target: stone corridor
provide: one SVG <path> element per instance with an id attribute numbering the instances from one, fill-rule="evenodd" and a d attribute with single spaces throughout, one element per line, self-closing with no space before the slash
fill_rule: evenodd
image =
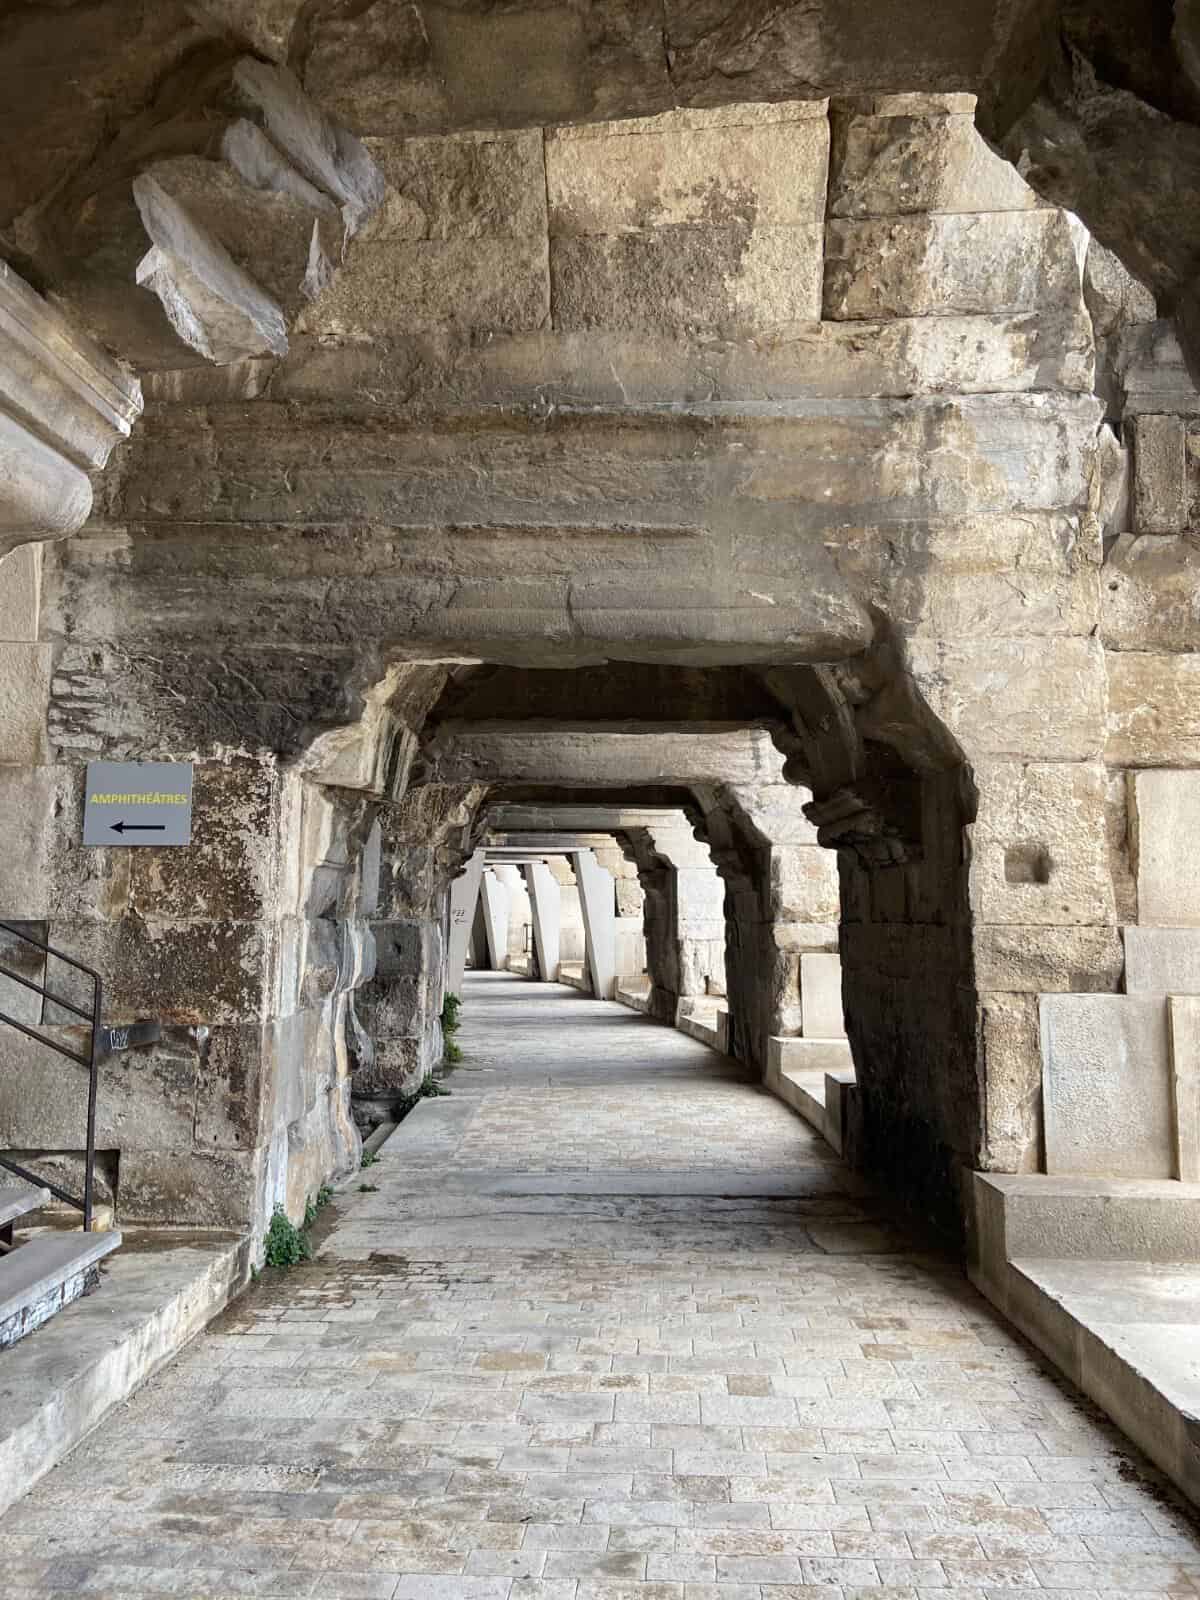
<path id="1" fill-rule="evenodd" d="M 1184 1513 L 1106 1423 L 1044 1370 L 947 1263 L 896 1228 L 806 1126 L 734 1064 L 680 1033 L 567 990 L 494 973 L 468 979 L 462 1038 L 465 1056 L 447 1097 L 422 1102 L 365 1172 L 341 1186 L 313 1263 L 264 1278 L 6 1517 L 0 1532 L 4 1600 L 74 1592 L 114 1600 L 264 1596 L 381 1600 L 1016 1600 L 1035 1593 L 1070 1600 L 1200 1596 L 1200 1538 Z"/>

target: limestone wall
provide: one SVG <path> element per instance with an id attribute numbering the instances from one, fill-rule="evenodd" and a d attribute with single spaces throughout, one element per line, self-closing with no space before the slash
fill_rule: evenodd
<path id="1" fill-rule="evenodd" d="M 443 678 L 466 662 L 569 671 L 642 663 L 605 709 L 617 726 L 646 715 L 629 685 L 657 694 L 656 664 L 680 675 L 752 668 L 769 708 L 741 712 L 714 678 L 685 706 L 684 721 L 773 728 L 777 771 L 708 771 L 691 784 L 725 881 L 726 971 L 735 1038 L 752 1059 L 766 1038 L 802 1027 L 801 956 L 840 948 L 871 1157 L 942 1214 L 953 1210 L 960 1167 L 1028 1170 L 1042 1162 L 1040 1008 L 1042 995 L 1118 991 L 1132 891 L 1123 773 L 1194 762 L 1190 431 L 1198 407 L 1145 297 L 1119 284 L 1071 216 L 1044 205 L 977 137 L 968 98 L 899 97 L 738 107 L 591 126 L 367 140 L 387 191 L 333 285 L 303 313 L 286 357 L 250 368 L 188 369 L 153 380 L 154 403 L 82 536 L 47 555 L 38 646 L 54 664 L 44 752 L 239 754 L 284 808 L 293 769 L 327 728 L 353 725 L 397 661 Z M 479 773 L 466 747 L 454 768 L 323 778 L 382 805 L 376 968 L 346 1016 L 361 1092 L 390 1091 L 437 1058 L 442 895 Z M 248 998 L 224 1012 L 197 979 L 193 1011 L 209 1028 L 282 1016 L 261 1000 L 257 951 L 284 913 L 279 899 L 242 920 Z M 633 790 L 666 780 L 658 750 L 622 733 L 639 757 L 620 776 Z M 415 740 L 435 690 L 390 712 Z M 798 817 L 790 834 L 758 820 L 779 803 Z M 354 850 L 367 849 L 372 818 L 353 805 Z M 115 898 L 110 921 L 121 930 L 138 903 Z M 1090 306 L 1103 341 L 1098 398 Z M 612 780 L 597 762 L 578 783 Z M 530 700 L 504 714 L 537 718 Z"/>

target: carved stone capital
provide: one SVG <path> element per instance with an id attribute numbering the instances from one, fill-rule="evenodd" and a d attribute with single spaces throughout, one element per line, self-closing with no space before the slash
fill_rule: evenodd
<path id="1" fill-rule="evenodd" d="M 92 496 L 88 473 L 104 466 L 114 445 L 127 436 L 142 407 L 141 385 L 24 282 L 6 263 L 0 261 L 0 554 L 32 540 L 62 538 L 79 529 L 90 511 Z"/>

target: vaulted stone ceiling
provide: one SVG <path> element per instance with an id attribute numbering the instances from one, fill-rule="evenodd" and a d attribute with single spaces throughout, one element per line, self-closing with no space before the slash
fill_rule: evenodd
<path id="1" fill-rule="evenodd" d="M 132 179 L 153 161 L 211 155 L 221 136 L 236 61 L 247 53 L 291 68 L 315 104 L 362 137 L 578 121 L 660 112 L 673 106 L 921 90 L 976 92 L 981 126 L 1045 198 L 1074 210 L 1158 294 L 1162 311 L 1178 314 L 1191 344 L 1200 226 L 1193 200 L 1200 174 L 1200 8 L 1191 0 L 1101 5 L 1099 0 L 1012 0 L 999 6 L 961 0 L 848 0 L 786 5 L 763 0 L 550 0 L 546 3 L 397 0 L 17 0 L 0 21 L 6 92 L 0 99 L 0 251 L 41 288 L 77 287 L 80 238 L 97 270 L 116 252 Z"/>

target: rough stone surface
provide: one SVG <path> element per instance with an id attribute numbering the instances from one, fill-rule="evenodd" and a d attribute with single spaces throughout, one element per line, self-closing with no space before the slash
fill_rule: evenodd
<path id="1" fill-rule="evenodd" d="M 799 1119 L 705 1047 L 624 1010 L 497 976 L 470 980 L 463 1045 L 491 1069 L 403 1122 L 371 1170 L 372 1194 L 343 1189 L 316 1262 L 260 1283 L 19 1507 L 20 1544 L 7 1576 L 36 1595 L 78 1563 L 94 1587 L 169 1582 L 171 1572 L 227 1588 L 252 1572 L 257 1587 L 387 1590 L 399 1598 L 644 1594 L 650 1600 L 797 1591 L 942 1590 L 1070 1582 L 1162 1597 L 1198 1570 L 1195 1535 L 1111 1429 L 1061 1389 L 943 1260 L 903 1231 Z M 569 1008 L 583 1045 L 565 1055 L 555 1013 Z M 94 1498 L 64 1526 L 63 1504 L 87 1481 Z M 222 1523 L 221 1566 L 213 1568 L 212 1523 Z M 406 1517 L 382 1513 L 403 1492 Z"/>
<path id="2" fill-rule="evenodd" d="M 975 772 L 980 799 L 978 817 L 971 829 L 973 903 L 981 920 L 989 924 L 1054 924 L 1066 926 L 1114 923 L 1116 909 L 1103 824 L 1108 785 L 1103 767 L 1090 761 L 1057 765 L 977 762 Z"/>
<path id="3" fill-rule="evenodd" d="M 827 230 L 823 315 L 835 319 L 903 316 L 1011 314 L 1045 305 L 1067 303 L 1080 289 L 1078 237 L 1065 213 L 1038 210 L 969 215 L 925 215 L 918 219 L 831 221 Z"/>
<path id="4" fill-rule="evenodd" d="M 103 963 L 115 1003 L 195 1029 L 196 1115 L 184 1181 L 227 1186 L 255 1225 L 353 1163 L 359 1123 L 387 1119 L 441 1057 L 446 886 L 484 835 L 493 803 L 653 805 L 686 818 L 708 860 L 659 853 L 651 826 L 613 835 L 621 904 L 623 965 L 649 969 L 652 1014 L 722 998 L 734 1056 L 764 1067 L 768 1041 L 803 1026 L 803 958 L 842 949 L 849 1040 L 860 1068 L 863 1158 L 949 1227 L 958 1225 L 964 1168 L 1036 1159 L 1038 1045 L 1028 1025 L 1033 996 L 1117 992 L 1135 888 L 1118 790 L 1125 770 L 1195 764 L 1192 510 L 1200 501 L 1195 400 L 1177 338 L 1067 213 L 1026 182 L 1046 151 L 1010 167 L 977 132 L 968 80 L 936 86 L 912 63 L 905 83 L 862 82 L 826 17 L 714 21 L 677 6 L 653 25 L 627 12 L 417 9 L 378 1 L 366 7 L 197 9 L 167 83 L 127 79 L 134 119 L 108 117 L 45 205 L 35 185 L 12 228 L 41 285 L 154 372 L 152 411 L 108 478 L 86 534 L 45 562 L 36 645 L 56 663 L 39 760 L 64 761 L 63 811 L 32 840 L 27 910 Z M 194 851 L 115 863 L 75 845 L 80 767 L 91 756 L 194 759 L 202 786 Z M 154 301 L 129 285 L 143 242 L 129 183 L 166 203 L 157 246 L 247 310 L 228 261 L 277 306 L 290 341 L 212 368 L 165 333 Z M 184 1203 L 164 1175 L 176 1139 L 149 1116 L 137 1205 Z M 942 48 L 925 14 L 870 22 L 881 55 Z M 996 136 L 1010 51 L 1031 60 L 1033 34 L 1001 32 L 980 124 Z M 1162 439 L 1175 441 L 1173 531 L 1146 533 Z M 523 954 L 524 902 L 514 895 L 506 955 Z M 567 965 L 586 956 L 581 927 L 567 919 Z M 820 87 L 839 62 L 846 74 L 831 110 Z"/>
<path id="5" fill-rule="evenodd" d="M 1167 928 L 1132 926 L 1123 929 L 1126 957 L 1126 989 L 1127 993 L 1181 994 L 1200 994 L 1200 928 Z"/>
<path id="6" fill-rule="evenodd" d="M 1200 763 L 1200 659 L 1194 654 L 1165 654 L 1125 651 L 1112 654 L 1108 660 L 1108 731 L 1104 757 L 1112 765 L 1160 767 L 1189 767 Z"/>
<path id="7" fill-rule="evenodd" d="M 0 642 L 35 643 L 38 636 L 41 578 L 41 548 L 31 543 L 0 559 Z"/>
<path id="8" fill-rule="evenodd" d="M 976 133 L 973 111 L 952 110 L 950 103 L 894 103 L 883 108 L 858 99 L 834 107 L 834 178 L 829 195 L 829 215 L 836 218 L 893 217 L 909 213 L 996 213 L 1034 209 L 1040 202 L 1011 164 L 992 151 Z"/>
<path id="9" fill-rule="evenodd" d="M 51 647 L 35 644 L 0 644 L 0 764 L 37 766 L 44 758 L 46 750 L 45 718 L 49 697 L 51 666 Z"/>
<path id="10" fill-rule="evenodd" d="M 1183 417 L 1142 414 L 1137 417 L 1134 438 L 1133 527 L 1138 534 L 1170 534 L 1182 531 L 1188 519 L 1186 464 L 1186 427 Z"/>

